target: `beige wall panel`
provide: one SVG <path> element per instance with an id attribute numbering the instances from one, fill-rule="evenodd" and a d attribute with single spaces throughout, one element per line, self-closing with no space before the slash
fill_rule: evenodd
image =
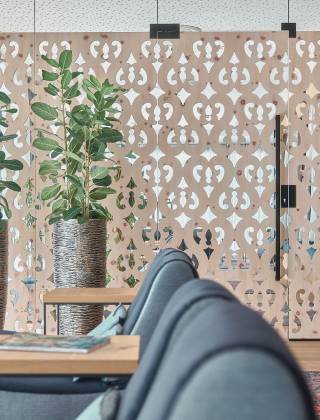
<path id="1" fill-rule="evenodd" d="M 111 146 L 112 158 L 123 166 L 122 178 L 116 184 L 117 196 L 107 198 L 106 204 L 113 215 L 113 221 L 108 224 L 108 279 L 114 287 L 124 286 L 139 287 L 144 278 L 146 267 L 159 247 L 169 246 L 180 247 L 189 253 L 202 276 L 208 276 L 224 284 L 244 302 L 261 312 L 283 334 L 287 333 L 288 319 L 287 287 L 274 280 L 275 226 L 274 192 L 275 152 L 273 133 L 275 113 L 285 113 L 287 105 L 287 80 L 286 76 L 287 56 L 287 33 L 260 33 L 216 33 L 182 34 L 181 40 L 150 40 L 147 33 L 66 33 L 36 34 L 37 70 L 36 88 L 37 100 L 49 100 L 44 94 L 39 70 L 47 65 L 38 57 L 41 52 L 56 56 L 63 48 L 72 48 L 76 62 L 74 69 L 96 74 L 99 79 L 107 78 L 129 90 L 121 99 L 121 127 L 126 141 L 123 147 Z M 44 218 L 50 210 L 37 200 L 34 257 L 36 261 L 36 283 L 32 286 L 30 294 L 23 284 L 25 298 L 18 301 L 21 314 L 9 306 L 8 325 L 13 326 L 19 315 L 23 324 L 28 319 L 23 310 L 30 306 L 32 326 L 42 326 L 41 296 L 44 291 L 53 287 L 51 237 L 51 229 Z M 37 175 L 35 181 L 37 194 L 46 182 Z M 13 263 L 17 251 L 11 249 L 10 276 L 14 274 Z M 51 311 L 49 330 L 54 331 L 54 311 Z M 21 218 L 16 210 L 13 224 L 20 223 Z M 11 284 L 10 294 L 19 285 L 19 280 Z M 44 155 L 37 152 L 36 167 Z M 43 124 L 33 117 L 35 126 Z M 21 250 L 26 246 L 21 242 Z"/>
<path id="2" fill-rule="evenodd" d="M 288 275 L 290 283 L 289 289 L 290 321 L 289 337 L 293 339 L 304 338 L 320 339 L 320 298 L 319 249 L 319 195 L 320 175 L 319 170 L 320 158 L 319 135 L 320 113 L 320 76 L 319 72 L 320 52 L 320 32 L 299 32 L 296 39 L 290 41 L 290 56 L 292 57 L 290 65 L 290 72 L 293 78 L 289 89 L 293 94 L 290 100 L 289 116 L 290 124 L 289 128 L 290 138 L 287 150 L 290 156 L 290 161 L 288 167 L 289 183 L 297 185 L 297 208 L 288 210 L 290 218 L 289 232 L 290 246 Z"/>

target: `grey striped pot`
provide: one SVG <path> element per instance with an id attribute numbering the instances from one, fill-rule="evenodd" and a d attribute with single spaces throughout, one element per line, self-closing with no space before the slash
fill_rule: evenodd
<path id="1" fill-rule="evenodd" d="M 63 221 L 59 221 L 54 225 L 53 236 L 54 276 L 55 287 L 105 287 L 106 265 L 106 221 L 101 219 L 93 219 L 84 224 L 79 224 L 77 220 Z M 100 305 L 60 305 L 58 310 L 59 312 L 59 330 L 60 334 L 71 335 L 86 334 L 98 325 L 101 321 L 103 317 L 103 307 Z"/>
<path id="2" fill-rule="evenodd" d="M 0 329 L 4 328 L 6 308 L 7 299 L 8 283 L 8 221 L 1 221 L 0 238 Z"/>

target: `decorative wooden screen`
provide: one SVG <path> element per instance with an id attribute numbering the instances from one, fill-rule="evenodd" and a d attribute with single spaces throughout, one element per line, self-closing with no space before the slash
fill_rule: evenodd
<path id="1" fill-rule="evenodd" d="M 320 338 L 320 318 L 319 311 L 320 307 L 319 240 L 320 225 L 319 218 L 320 211 L 319 200 L 319 192 L 320 178 L 319 171 L 320 159 L 319 130 L 320 118 L 320 69 L 319 65 L 320 49 L 320 32 L 301 32 L 297 34 L 297 39 L 290 40 L 290 56 L 291 60 L 289 72 L 292 76 L 290 87 L 291 94 L 289 110 L 289 141 L 287 145 L 287 156 L 286 161 L 289 179 L 289 183 L 297 185 L 297 209 L 288 209 L 287 216 L 289 227 L 289 243 L 290 247 L 288 269 L 288 276 L 290 283 L 289 291 L 290 315 L 290 325 L 289 334 L 290 338 Z"/>
<path id="2" fill-rule="evenodd" d="M 13 58 L 7 52 L 0 70 L 12 86 L 13 99 L 25 105 L 13 128 L 20 131 L 22 147 L 12 146 L 12 152 L 20 156 L 28 153 L 29 127 L 27 98 L 37 94 L 37 100 L 44 98 L 39 69 L 43 66 L 38 54 L 57 56 L 62 48 L 72 48 L 76 62 L 75 69 L 94 74 L 100 79 L 107 78 L 127 89 L 121 100 L 120 113 L 125 142 L 122 147 L 110 149 L 113 156 L 123 167 L 123 176 L 117 186 L 117 195 L 106 203 L 114 218 L 108 227 L 108 278 L 113 286 L 138 287 L 144 277 L 146 268 L 159 247 L 170 246 L 179 247 L 189 253 L 202 276 L 207 276 L 223 283 L 244 302 L 260 311 L 282 334 L 287 332 L 289 315 L 286 283 L 275 281 L 274 268 L 275 240 L 275 173 L 274 118 L 277 113 L 285 113 L 288 105 L 288 33 L 217 33 L 183 34 L 180 40 L 150 40 L 147 33 L 122 33 L 90 34 L 72 33 L 36 34 L 36 82 L 29 80 L 30 92 L 25 70 L 32 71 L 33 34 L 14 35 L 19 47 L 19 54 Z M 35 211 L 31 197 L 36 197 L 44 182 L 36 174 L 37 164 L 20 176 L 30 180 L 22 193 L 29 201 L 21 209 L 17 208 L 11 225 L 13 230 L 20 226 L 20 237 L 10 251 L 10 290 L 7 327 L 25 329 L 27 320 L 31 329 L 42 329 L 41 294 L 53 286 L 51 240 L 51 231 L 45 220 L 47 210 L 38 199 Z M 4 34 L 1 49 L 10 51 L 10 39 Z M 16 86 L 14 75 L 18 67 L 24 82 Z M 19 255 L 23 261 L 19 272 L 15 261 Z M 34 215 L 37 221 L 28 228 Z M 22 219 L 28 215 L 28 224 Z"/>

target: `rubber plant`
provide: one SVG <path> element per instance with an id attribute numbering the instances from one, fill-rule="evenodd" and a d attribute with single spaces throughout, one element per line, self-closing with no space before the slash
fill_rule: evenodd
<path id="1" fill-rule="evenodd" d="M 4 134 L 3 128 L 8 128 L 8 122 L 7 120 L 8 114 L 13 114 L 17 112 L 17 109 L 12 106 L 11 100 L 9 96 L 4 92 L 0 91 L 0 125 L 2 129 L 0 129 L 0 147 L 1 143 L 15 139 L 18 136 L 15 134 Z M 9 204 L 6 198 L 2 193 L 7 189 L 9 189 L 16 192 L 20 192 L 21 190 L 20 186 L 16 182 L 12 181 L 2 180 L 0 177 L 0 232 L 4 230 L 4 216 L 8 219 L 11 217 L 12 213 L 10 209 Z M 14 171 L 19 171 L 23 169 L 23 166 L 22 162 L 16 159 L 6 159 L 6 155 L 5 152 L 0 150 L 0 170 L 4 169 Z"/>
<path id="2" fill-rule="evenodd" d="M 45 129 L 38 129 L 38 135 L 33 142 L 33 146 L 40 150 L 49 152 L 50 159 L 43 160 L 40 164 L 39 175 L 51 179 L 51 185 L 45 187 L 41 192 L 41 200 L 50 202 L 52 210 L 48 218 L 50 224 L 63 220 L 77 219 L 79 223 L 84 223 L 90 219 L 103 218 L 109 220 L 111 216 L 107 209 L 98 202 L 115 192 L 111 187 L 113 179 L 118 180 L 121 175 L 121 169 L 113 160 L 106 157 L 108 153 L 108 144 L 122 142 L 123 137 L 120 131 L 113 127 L 114 123 L 118 121 L 113 115 L 119 111 L 113 107 L 122 89 L 112 85 L 107 79 L 101 84 L 93 74 L 88 78 L 84 78 L 80 85 L 77 79 L 81 72 L 72 72 L 72 50 L 64 50 L 56 60 L 43 55 L 42 59 L 52 67 L 51 71 L 42 70 L 42 79 L 48 83 L 44 90 L 59 101 L 58 105 L 54 106 L 41 102 L 32 103 L 32 110 L 38 117 L 53 124 L 62 129 L 55 134 Z M 81 95 L 81 89 L 85 94 L 87 104 L 74 105 L 74 100 Z M 109 160 L 110 166 L 105 165 Z"/>

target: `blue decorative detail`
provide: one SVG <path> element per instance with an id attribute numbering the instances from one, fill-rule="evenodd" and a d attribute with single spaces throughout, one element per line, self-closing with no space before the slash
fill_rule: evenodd
<path id="1" fill-rule="evenodd" d="M 315 247 L 311 247 L 307 249 L 307 251 L 311 259 L 312 259 L 317 250 L 318 249 L 313 248 Z"/>
<path id="2" fill-rule="evenodd" d="M 283 243 L 283 244 L 282 248 L 285 253 L 289 253 L 289 252 L 291 248 L 289 242 L 288 238 L 287 240 L 286 238 Z"/>
<path id="3" fill-rule="evenodd" d="M 24 282 L 24 284 L 28 289 L 29 290 L 34 286 L 37 280 L 31 276 L 29 276 L 25 277 L 22 281 L 23 284 Z"/>

